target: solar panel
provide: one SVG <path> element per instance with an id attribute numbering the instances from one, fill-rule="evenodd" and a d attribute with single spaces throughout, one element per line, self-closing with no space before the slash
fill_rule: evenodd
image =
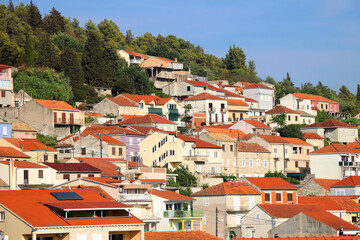
<path id="1" fill-rule="evenodd" d="M 49 194 L 53 195 L 56 199 L 61 200 L 83 200 L 83 198 L 81 196 L 74 192 L 52 192 Z"/>

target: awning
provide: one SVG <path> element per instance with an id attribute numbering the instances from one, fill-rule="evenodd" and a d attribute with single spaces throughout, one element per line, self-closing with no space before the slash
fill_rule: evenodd
<path id="1" fill-rule="evenodd" d="M 162 116 L 163 115 L 162 108 L 148 108 L 148 112 L 151 113 L 156 114 L 160 116 Z"/>
<path id="2" fill-rule="evenodd" d="M 120 186 L 123 186 L 124 189 L 148 189 L 152 187 L 152 185 L 150 184 L 127 184 L 123 185 Z"/>

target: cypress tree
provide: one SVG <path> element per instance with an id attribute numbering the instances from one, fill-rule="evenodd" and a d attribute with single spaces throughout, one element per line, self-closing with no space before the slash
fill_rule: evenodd
<path id="1" fill-rule="evenodd" d="M 42 23 L 42 17 L 38 8 L 32 1 L 30 1 L 30 5 L 27 6 L 28 10 L 27 13 L 27 22 L 31 27 L 36 28 L 41 27 Z"/>

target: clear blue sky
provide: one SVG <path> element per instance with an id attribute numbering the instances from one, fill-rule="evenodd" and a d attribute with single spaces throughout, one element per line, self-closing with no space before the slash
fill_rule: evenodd
<path id="1" fill-rule="evenodd" d="M 251 59 L 255 61 L 258 75 L 263 78 L 271 76 L 278 81 L 285 77 L 288 71 L 294 83 L 299 87 L 301 83 L 310 82 L 316 85 L 318 80 L 336 90 L 344 83 L 352 92 L 356 93 L 356 85 L 360 83 L 360 0 L 229 0 L 225 1 L 215 0 L 167 1 L 151 0 L 106 0 L 100 1 L 86 0 L 33 0 L 43 15 L 48 13 L 53 6 L 65 16 L 79 19 L 82 26 L 91 18 L 96 24 L 105 18 L 115 21 L 123 33 L 128 29 L 132 30 L 136 36 L 149 32 L 155 35 L 160 34 L 165 35 L 172 34 L 203 47 L 206 53 L 214 54 L 219 57 L 224 57 L 230 45 L 234 44 L 242 48 L 247 56 L 247 60 Z M 13 0 L 15 6 L 21 2 L 28 4 L 29 0 L 25 1 Z M 8 0 L 0 0 L 1 3 L 7 4 Z"/>

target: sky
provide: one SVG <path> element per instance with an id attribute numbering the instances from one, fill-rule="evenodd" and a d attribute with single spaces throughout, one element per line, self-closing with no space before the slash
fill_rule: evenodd
<path id="1" fill-rule="evenodd" d="M 106 18 L 115 22 L 123 33 L 130 28 L 136 37 L 148 32 L 156 36 L 160 34 L 165 36 L 171 34 L 184 39 L 202 47 L 206 53 L 224 58 L 230 46 L 235 45 L 241 47 L 247 56 L 247 60 L 254 60 L 256 64 L 256 70 L 259 77 L 264 78 L 270 76 L 279 81 L 286 77 L 287 71 L 297 87 L 306 82 L 310 82 L 315 85 L 320 81 L 331 88 L 336 90 L 345 84 L 354 94 L 360 81 L 360 0 L 228 0 L 224 1 L 214 0 L 184 0 L 180 1 L 138 0 L 105 0 L 101 1 L 87 0 L 33 0 L 43 15 L 49 13 L 53 6 L 65 17 L 77 18 L 82 26 L 90 19 L 96 23 Z M 12 0 L 15 6 L 22 2 L 27 5 L 29 1 Z M 8 0 L 0 0 L 0 3 L 8 5 Z"/>

